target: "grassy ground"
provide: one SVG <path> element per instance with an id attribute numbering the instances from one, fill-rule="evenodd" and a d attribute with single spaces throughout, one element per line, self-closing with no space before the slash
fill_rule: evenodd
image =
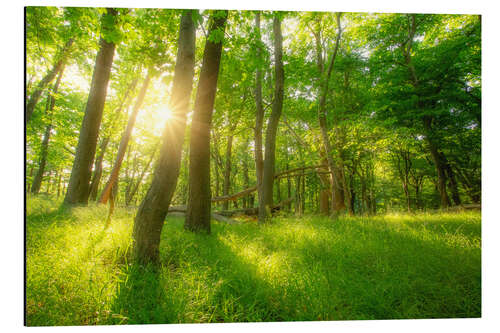
<path id="1" fill-rule="evenodd" d="M 158 269 L 137 267 L 130 263 L 131 235 L 134 211 L 118 209 L 109 230 L 103 231 L 106 209 L 101 207 L 77 208 L 70 211 L 59 209 L 59 203 L 41 197 L 27 199 L 27 266 L 27 324 L 31 326 L 62 325 L 264 321 L 474 317 L 481 317 L 481 215 L 477 212 L 445 214 L 398 215 L 331 219 L 320 217 L 278 218 L 269 226 L 260 226 L 250 222 L 239 225 L 225 225 L 214 222 L 212 235 L 199 235 L 184 231 L 182 218 L 168 218 L 162 236 L 161 250 L 162 266 Z"/>

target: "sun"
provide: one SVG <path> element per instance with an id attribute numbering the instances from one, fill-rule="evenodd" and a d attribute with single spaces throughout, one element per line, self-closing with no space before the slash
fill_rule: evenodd
<path id="1" fill-rule="evenodd" d="M 173 114 L 169 106 L 164 104 L 160 104 L 162 105 L 157 105 L 157 106 L 154 110 L 152 120 L 153 122 L 151 127 L 156 135 L 161 135 L 167 123 L 168 123 L 172 120 L 173 116 Z"/>

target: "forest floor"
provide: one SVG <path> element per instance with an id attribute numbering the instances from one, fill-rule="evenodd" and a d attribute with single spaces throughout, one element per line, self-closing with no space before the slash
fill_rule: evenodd
<path id="1" fill-rule="evenodd" d="M 59 208 L 60 201 L 41 196 L 27 198 L 26 225 L 26 312 L 28 326 L 110 324 L 285 321 L 474 317 L 481 317 L 481 216 L 479 212 L 386 215 L 373 217 L 342 217 L 334 220 L 319 216 L 276 217 L 270 225 L 260 226 L 253 222 L 231 225 L 213 222 L 211 236 L 184 231 L 182 217 L 168 217 L 162 235 L 160 268 L 141 268 L 130 263 L 131 235 L 135 210 L 117 209 L 109 229 L 103 230 L 106 208 L 94 206 L 69 210 Z"/>

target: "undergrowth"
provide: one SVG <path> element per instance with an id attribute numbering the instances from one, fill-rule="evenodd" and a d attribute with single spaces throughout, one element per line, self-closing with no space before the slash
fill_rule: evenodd
<path id="1" fill-rule="evenodd" d="M 27 202 L 26 313 L 28 326 L 112 324 L 334 320 L 481 317 L 481 217 L 479 212 L 386 215 L 373 217 L 342 217 L 335 219 L 313 216 L 275 218 L 270 225 L 261 226 L 249 221 L 236 226 L 213 222 L 212 235 L 200 235 L 183 230 L 183 218 L 168 217 L 163 231 L 160 249 L 161 266 L 139 267 L 131 262 L 131 235 L 135 210 L 116 208 L 110 228 L 104 230 L 106 207 L 93 206 L 69 209 L 62 208 L 59 201 L 45 197 L 29 197 Z"/>

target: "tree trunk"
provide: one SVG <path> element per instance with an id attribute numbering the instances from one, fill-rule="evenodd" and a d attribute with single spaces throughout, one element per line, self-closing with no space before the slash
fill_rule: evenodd
<path id="1" fill-rule="evenodd" d="M 320 214 L 327 216 L 330 214 L 330 199 L 332 196 L 331 189 L 327 186 L 331 184 L 331 180 L 326 174 L 318 173 L 321 182 L 320 199 Z M 326 157 L 327 156 L 323 156 L 322 162 L 326 167 L 318 170 L 329 171 L 328 165 L 328 161 Z M 331 174 L 330 177 L 331 179 Z"/>
<path id="2" fill-rule="evenodd" d="M 215 99 L 220 62 L 221 58 L 223 39 L 223 34 L 220 40 L 213 41 L 207 38 L 205 47 L 195 103 L 191 128 L 190 143 L 189 176 L 189 192 L 186 217 L 184 227 L 185 229 L 193 231 L 205 231 L 210 234 L 211 199 L 210 182 L 210 131 L 212 119 L 213 107 Z M 215 30 L 224 34 L 228 11 L 217 11 L 210 20 L 209 36 L 213 35 Z"/>
<path id="3" fill-rule="evenodd" d="M 338 30 L 335 45 L 328 67 L 327 73 L 322 82 L 322 89 L 319 103 L 318 114 L 318 118 L 321 131 L 321 135 L 329 170 L 331 174 L 331 180 L 332 196 L 331 209 L 332 213 L 337 213 L 341 210 L 345 209 L 345 204 L 341 195 L 341 186 L 337 172 L 337 168 L 333 159 L 333 151 L 330 143 L 327 126 L 326 115 L 326 99 L 329 93 L 329 87 L 328 89 L 329 82 L 340 43 L 341 33 L 342 32 L 340 22 L 340 13 L 336 14 Z"/>
<path id="4" fill-rule="evenodd" d="M 248 188 L 250 180 L 249 179 L 247 155 L 245 151 L 245 154 L 243 160 L 243 179 L 245 188 Z M 243 208 L 249 208 L 249 197 L 248 195 L 243 197 Z M 247 140 L 245 148 L 246 147 L 248 147 L 248 142 Z"/>
<path id="5" fill-rule="evenodd" d="M 231 182 L 230 183 L 231 175 L 231 162 L 232 148 L 233 136 L 232 134 L 227 137 L 227 142 L 225 158 L 224 178 L 223 181 L 223 195 L 225 196 L 229 194 L 230 190 Z M 229 202 L 225 201 L 224 203 L 223 201 L 223 210 L 228 210 L 228 206 Z"/>
<path id="6" fill-rule="evenodd" d="M 349 188 L 349 194 L 350 192 L 349 199 L 349 213 L 351 216 L 355 215 L 356 211 L 355 207 L 356 195 L 354 183 L 354 171 L 350 173 Z"/>
<path id="7" fill-rule="evenodd" d="M 446 208 L 450 206 L 450 201 L 446 189 L 446 178 L 445 167 L 443 162 L 442 157 L 438 150 L 437 146 L 433 137 L 432 129 L 431 125 L 432 119 L 429 117 L 424 117 L 423 121 L 424 123 L 424 128 L 426 131 L 426 140 L 428 144 L 430 152 L 436 168 L 438 179 L 437 184 L 437 188 L 440 196 L 441 202 L 441 207 Z"/>
<path id="8" fill-rule="evenodd" d="M 122 135 L 119 147 L 113 168 L 106 184 L 100 196 L 99 203 L 106 204 L 109 198 L 113 185 L 117 181 L 123 159 L 125 155 L 126 151 L 135 123 L 137 115 L 144 100 L 151 78 L 149 69 L 147 75 L 144 81 L 138 96 L 132 112 L 130 116 L 126 127 Z"/>
<path id="9" fill-rule="evenodd" d="M 71 37 L 66 43 L 61 52 L 60 55 L 56 56 L 56 61 L 53 67 L 49 71 L 41 80 L 37 85 L 34 90 L 30 96 L 27 100 L 26 109 L 26 123 L 29 122 L 34 111 L 35 107 L 39 100 L 43 92 L 46 87 L 56 76 L 58 72 L 63 72 L 67 58 L 70 52 L 71 47 L 73 43 L 73 39 Z"/>
<path id="10" fill-rule="evenodd" d="M 103 159 L 110 140 L 109 136 L 102 139 L 99 150 L 99 154 L 94 164 L 94 169 L 91 182 L 90 189 L 90 200 L 95 201 L 97 200 L 97 195 L 102 175 L 103 167 Z M 125 109 L 128 102 L 129 93 L 134 90 L 138 82 L 138 78 L 135 78 L 127 88 L 119 106 L 116 110 L 110 122 L 108 122 L 107 127 L 111 128 L 109 132 L 114 132 L 114 127 L 118 118 L 120 113 Z"/>
<path id="11" fill-rule="evenodd" d="M 275 15 L 273 21 L 274 47 L 275 69 L 275 86 L 274 99 L 272 108 L 272 112 L 268 121 L 266 132 L 265 151 L 265 155 L 263 168 L 262 185 L 262 200 L 259 199 L 259 223 L 265 223 L 270 217 L 271 209 L 273 206 L 273 185 L 274 179 L 275 157 L 276 136 L 283 105 L 284 91 L 284 72 L 282 56 L 282 41 L 281 22 L 277 15 Z"/>
<path id="12" fill-rule="evenodd" d="M 255 31 L 258 45 L 256 51 L 256 55 L 258 62 L 256 70 L 255 96 L 256 110 L 256 121 L 254 130 L 255 156 L 256 175 L 259 204 L 262 204 L 261 200 L 263 196 L 262 191 L 263 166 L 264 164 L 263 160 L 262 141 L 262 132 L 264 117 L 264 111 L 262 99 L 262 71 L 261 67 L 262 57 L 262 51 L 260 46 L 261 40 L 260 13 L 258 10 L 255 15 Z"/>
<path id="13" fill-rule="evenodd" d="M 60 189 L 62 174 L 62 170 L 59 170 L 57 174 L 57 196 L 55 197 L 59 198 L 60 195 L 60 191 L 61 187 Z"/>
<path id="14" fill-rule="evenodd" d="M 452 199 L 455 205 L 457 205 L 457 206 L 462 204 L 459 194 L 458 187 L 456 180 L 455 175 L 451 166 L 447 160 L 445 155 L 441 151 L 441 157 L 444 163 L 445 170 L 447 177 L 449 181 L 449 187 L 451 194 Z"/>
<path id="15" fill-rule="evenodd" d="M 167 123 L 164 129 L 159 159 L 156 166 L 151 185 L 138 210 L 134 223 L 133 235 L 134 243 L 134 252 L 136 260 L 143 263 L 152 262 L 157 262 L 159 258 L 159 248 L 161 231 L 176 187 L 181 164 L 182 148 L 184 141 L 186 122 L 193 82 L 195 58 L 195 26 L 192 15 L 196 12 L 185 9 L 182 15 L 180 25 L 177 55 L 170 104 L 172 117 Z"/>
<path id="16" fill-rule="evenodd" d="M 289 177 L 287 177 L 287 190 L 288 198 L 290 198 L 292 197 L 291 192 L 291 178 Z M 291 200 L 287 205 L 287 211 L 290 212 L 291 210 Z M 287 168 L 288 170 L 288 166 L 287 164 Z"/>
<path id="17" fill-rule="evenodd" d="M 55 95 L 57 94 L 60 83 L 63 75 L 64 69 L 64 63 L 60 68 L 58 77 L 53 87 L 52 92 L 47 99 L 47 106 L 46 113 L 48 117 L 49 121 L 44 134 L 41 147 L 39 167 L 33 181 L 31 189 L 31 193 L 38 194 L 40 190 L 44 172 L 46 166 L 48 149 L 49 142 L 53 125 L 53 111 L 55 104 Z"/>
<path id="18" fill-rule="evenodd" d="M 472 202 L 476 204 L 480 203 L 481 196 L 480 195 L 480 187 L 479 190 L 473 185 L 473 181 L 469 179 L 469 176 L 465 174 L 465 172 L 459 168 L 455 166 L 456 174 L 459 178 L 461 182 L 465 187 L 468 195 Z"/>
<path id="19" fill-rule="evenodd" d="M 221 184 L 220 177 L 221 179 L 220 173 L 224 168 L 223 169 L 221 158 L 219 154 L 219 149 L 217 133 L 212 128 L 212 135 L 213 149 L 211 152 L 212 156 L 212 160 L 214 164 L 215 184 L 215 193 L 216 197 L 220 196 L 221 192 L 220 193 Z"/>
<path id="20" fill-rule="evenodd" d="M 301 205 L 301 177 L 299 174 L 295 179 L 295 201 L 294 199 L 295 207 L 295 214 L 300 216 L 301 214 L 302 216 Z"/>
<path id="21" fill-rule="evenodd" d="M 77 204 L 88 205 L 89 185 L 91 174 L 91 169 L 95 155 L 97 142 L 107 91 L 108 84 L 115 50 L 115 44 L 107 41 L 101 37 L 100 42 L 100 48 L 97 54 L 89 95 L 82 124 L 77 148 L 68 187 L 64 201 L 65 204 L 73 205 Z M 103 21 L 117 15 L 116 9 L 107 9 L 107 13 L 103 15 Z"/>
<path id="22" fill-rule="evenodd" d="M 301 200 L 300 205 L 301 203 L 301 212 L 304 213 L 305 213 L 305 197 L 306 199 L 305 190 L 305 178 L 304 170 L 303 169 L 302 174 L 301 181 L 302 179 L 301 189 Z"/>
<path id="23" fill-rule="evenodd" d="M 90 189 L 90 200 L 95 201 L 97 200 L 97 195 L 100 182 L 102 176 L 104 155 L 109 142 L 110 137 L 105 137 L 101 142 L 99 150 L 100 151 L 98 156 L 96 159 L 94 166 L 94 170 L 91 182 Z"/>

